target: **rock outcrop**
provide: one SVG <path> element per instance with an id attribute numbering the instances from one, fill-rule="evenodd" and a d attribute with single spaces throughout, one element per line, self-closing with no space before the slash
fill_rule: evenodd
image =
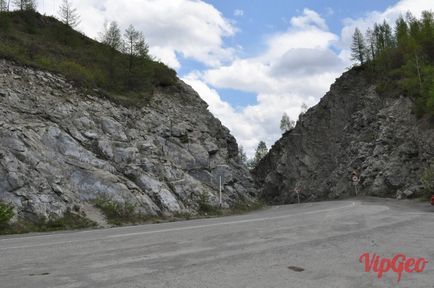
<path id="1" fill-rule="evenodd" d="M 331 90 L 321 99 L 320 103 L 302 115 L 295 128 L 288 132 L 273 146 L 268 154 L 254 171 L 262 197 L 273 203 L 292 203 L 297 201 L 297 191 L 302 201 L 310 201 L 348 197 L 356 192 L 352 184 L 352 172 L 359 176 L 358 191 L 361 195 L 371 195 L 383 197 L 408 197 L 417 196 L 422 190 L 420 179 L 425 168 L 434 161 L 434 125 L 428 117 L 417 119 L 412 112 L 413 103 L 409 97 L 390 97 L 377 94 L 375 85 L 366 80 L 362 72 L 353 69 L 345 73 L 331 86 Z"/>
<path id="2" fill-rule="evenodd" d="M 61 76 L 20 66 L 5 60 L 0 60 L 0 200 L 11 203 L 16 207 L 17 215 L 24 218 L 39 217 L 53 218 L 61 216 L 67 211 L 83 211 L 84 207 L 98 197 L 108 197 L 114 201 L 136 205 L 142 213 L 154 215 L 197 211 L 199 199 L 203 199 L 202 195 L 207 195 L 211 204 L 218 205 L 219 180 L 222 179 L 224 206 L 229 206 L 239 201 L 249 201 L 256 192 L 252 178 L 240 160 L 236 140 L 207 109 L 207 105 L 192 88 L 180 81 L 176 87 L 156 90 L 149 104 L 141 108 L 124 107 L 98 96 L 98 90 L 91 94 L 75 87 Z"/>

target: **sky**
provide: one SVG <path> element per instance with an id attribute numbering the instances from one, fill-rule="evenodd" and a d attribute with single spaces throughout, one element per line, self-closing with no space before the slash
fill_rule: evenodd
<path id="1" fill-rule="evenodd" d="M 316 104 L 340 75 L 353 65 L 350 54 L 351 37 L 356 27 L 364 31 L 375 23 L 385 20 L 393 24 L 398 16 L 409 11 L 418 17 L 423 10 L 434 10 L 434 0 L 367 0 L 359 1 L 337 0 L 331 1 L 309 0 L 302 1 L 296 0 L 214 0 L 69 0 L 81 16 L 81 23 L 77 28 L 90 37 L 97 39 L 106 21 L 117 21 L 122 29 L 132 24 L 143 33 L 150 46 L 150 54 L 176 70 L 180 78 L 195 89 L 208 104 L 210 110 L 230 131 L 251 158 L 259 141 L 264 140 L 269 147 L 282 136 L 279 126 L 282 113 L 287 113 L 292 120 L 297 120 L 303 103 L 310 107 Z M 61 0 L 38 0 L 38 11 L 56 17 Z"/>

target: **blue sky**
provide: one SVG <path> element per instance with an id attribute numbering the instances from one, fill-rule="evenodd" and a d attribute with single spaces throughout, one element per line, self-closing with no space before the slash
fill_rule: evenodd
<path id="1" fill-rule="evenodd" d="M 280 137 L 279 123 L 283 113 L 287 113 L 293 120 L 297 120 L 303 104 L 314 106 L 328 90 L 331 84 L 351 65 L 350 52 L 351 37 L 356 27 L 364 31 L 375 23 L 385 20 L 392 24 L 400 14 L 410 11 L 417 16 L 424 10 L 434 10 L 434 0 L 366 0 L 360 1 L 276 0 L 270 1 L 250 0 L 215 0 L 70 0 L 81 16 L 80 30 L 89 36 L 97 39 L 106 21 L 116 21 L 123 29 L 132 24 L 143 33 L 150 46 L 150 54 L 175 69 L 182 80 L 193 87 L 209 105 L 209 110 L 226 125 L 251 157 L 260 139 L 270 146 Z M 39 0 L 39 11 L 55 16 L 61 0 Z"/>
<path id="2" fill-rule="evenodd" d="M 312 0 L 304 1 L 274 0 L 270 6 L 269 1 L 259 0 L 250 1 L 246 0 L 226 1 L 228 0 L 220 0 L 218 1 L 205 1 L 213 6 L 222 13 L 224 17 L 235 21 L 235 25 L 239 30 L 234 37 L 225 38 L 225 45 L 232 46 L 243 46 L 243 50 L 238 54 L 242 57 L 250 57 L 259 54 L 266 48 L 264 44 L 264 37 L 275 32 L 284 31 L 288 28 L 288 23 L 291 18 L 300 14 L 306 8 L 312 9 L 324 17 L 330 30 L 338 35 L 343 27 L 343 19 L 350 18 L 359 18 L 364 16 L 367 12 L 375 10 L 382 11 L 398 1 L 394 0 L 340 1 L 316 1 Z M 220 89 L 216 88 L 223 100 L 228 102 L 238 110 L 244 106 L 257 104 L 256 94 L 232 89 Z M 194 70 L 202 70 L 207 68 L 199 62 L 181 57 L 181 68 L 177 70 L 180 75 L 184 75 Z"/>

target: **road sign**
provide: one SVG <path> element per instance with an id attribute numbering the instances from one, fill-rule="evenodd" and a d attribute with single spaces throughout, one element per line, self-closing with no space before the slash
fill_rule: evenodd
<path id="1" fill-rule="evenodd" d="M 357 175 L 353 175 L 352 179 L 353 183 L 357 183 L 359 180 L 358 176 Z"/>
<path id="2" fill-rule="evenodd" d="M 355 195 L 357 198 L 358 192 L 358 186 L 360 179 L 358 175 L 357 175 L 354 171 L 351 179 L 355 189 Z"/>

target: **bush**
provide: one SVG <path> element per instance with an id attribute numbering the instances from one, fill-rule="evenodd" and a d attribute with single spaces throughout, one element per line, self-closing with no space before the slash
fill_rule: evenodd
<path id="1" fill-rule="evenodd" d="M 17 222 L 12 224 L 0 226 L 0 234 L 20 234 L 34 232 L 44 232 L 64 230 L 68 230 L 88 228 L 97 226 L 98 224 L 80 215 L 69 212 L 66 212 L 62 217 L 48 220 L 44 218 L 37 218 L 30 221 L 26 220 L 20 220 Z"/>
<path id="2" fill-rule="evenodd" d="M 67 212 L 60 218 L 54 219 L 47 221 L 40 227 L 49 231 L 64 230 L 81 229 L 86 228 L 93 227 L 97 226 L 97 223 L 80 215 L 69 212 Z"/>
<path id="3" fill-rule="evenodd" d="M 4 31 L 9 31 L 11 26 L 11 22 L 10 17 L 7 13 L 3 12 L 0 12 L 0 29 Z"/>
<path id="4" fill-rule="evenodd" d="M 14 208 L 11 204 L 7 204 L 0 202 L 0 226 L 4 226 L 8 224 L 9 224 L 9 222 L 14 216 Z"/>
<path id="5" fill-rule="evenodd" d="M 424 187 L 424 192 L 425 192 L 424 196 L 429 199 L 430 199 L 433 194 L 434 196 L 434 168 L 433 166 L 429 166 L 431 167 L 426 168 L 421 178 L 421 181 Z"/>
<path id="6" fill-rule="evenodd" d="M 123 224 L 133 224 L 142 223 L 150 221 L 152 217 L 143 214 L 136 211 L 136 205 L 127 202 L 121 203 L 115 201 L 105 196 L 98 196 L 94 201 L 94 205 L 102 211 L 106 218 L 108 223 L 114 225 L 119 226 Z"/>
<path id="7" fill-rule="evenodd" d="M 208 216 L 213 215 L 220 215 L 222 214 L 221 210 L 211 204 L 209 200 L 209 195 L 205 193 L 199 195 L 198 204 L 198 211 L 199 215 L 204 215 Z"/>
<path id="8" fill-rule="evenodd" d="M 250 201 L 244 200 L 239 200 L 233 205 L 232 209 L 232 213 L 235 214 L 239 214 L 248 212 L 252 211 L 257 210 L 265 206 L 265 203 L 259 200 Z"/>
<path id="9" fill-rule="evenodd" d="M 0 57 L 6 58 L 28 66 L 63 74 L 68 79 L 74 81 L 85 88 L 97 88 L 103 91 L 119 104 L 141 106 L 147 103 L 156 87 L 176 86 L 177 81 L 176 72 L 163 64 L 146 58 L 134 57 L 133 67 L 129 66 L 129 56 L 113 49 L 108 46 L 93 40 L 76 31 L 52 17 L 47 17 L 31 11 L 21 12 L 0 12 Z"/>

